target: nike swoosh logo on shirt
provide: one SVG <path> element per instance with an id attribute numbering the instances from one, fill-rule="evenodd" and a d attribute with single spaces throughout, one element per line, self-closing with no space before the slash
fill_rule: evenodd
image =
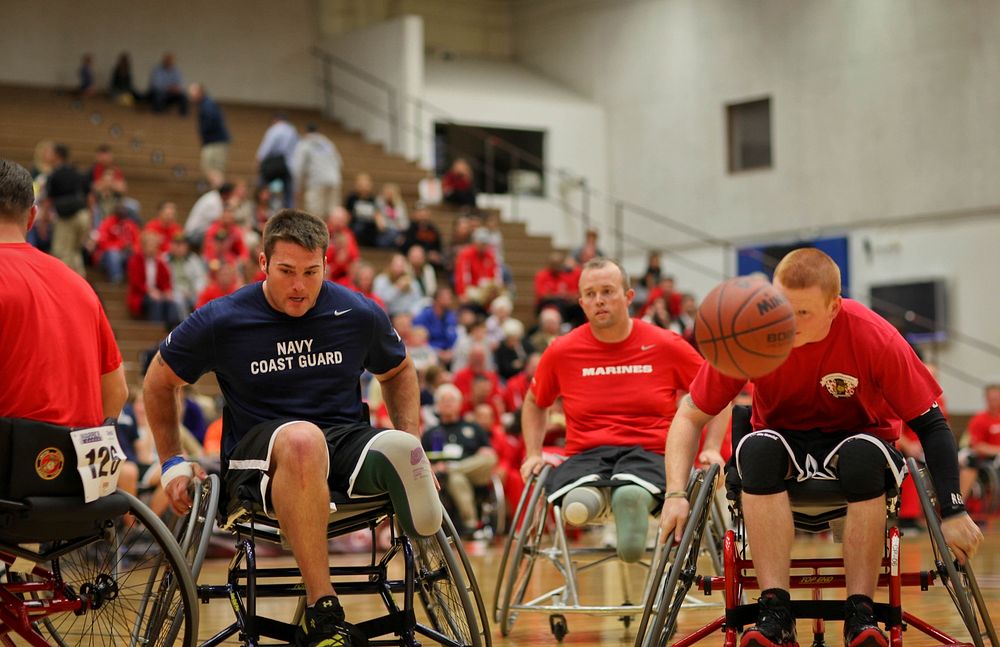
<path id="1" fill-rule="evenodd" d="M 651 344 L 647 345 L 642 345 L 641 347 L 641 351 L 646 351 L 656 346 L 654 345 L 656 344 Z"/>
<path id="2" fill-rule="evenodd" d="M 350 309 L 342 310 L 335 310 L 333 315 L 338 317 L 354 309 L 352 308 L 348 308 Z"/>

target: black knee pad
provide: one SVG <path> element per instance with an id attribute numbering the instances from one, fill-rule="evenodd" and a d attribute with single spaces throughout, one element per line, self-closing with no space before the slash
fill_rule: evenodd
<path id="1" fill-rule="evenodd" d="M 759 432 L 744 437 L 737 449 L 737 462 L 744 492 L 756 495 L 767 495 L 787 491 L 786 479 L 789 469 L 789 457 L 786 447 L 777 436 Z"/>
<path id="2" fill-rule="evenodd" d="M 849 439 L 842 444 L 837 452 L 837 468 L 841 490 L 848 502 L 864 501 L 884 496 L 886 489 L 886 478 L 887 460 L 881 448 L 874 443 L 863 439 Z"/>

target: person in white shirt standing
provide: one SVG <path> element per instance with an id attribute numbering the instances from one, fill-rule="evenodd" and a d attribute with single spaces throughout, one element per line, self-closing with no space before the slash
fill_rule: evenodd
<path id="1" fill-rule="evenodd" d="M 321 218 L 325 219 L 334 207 L 340 205 L 342 177 L 341 173 L 342 159 L 334 143 L 326 136 L 318 131 L 316 124 L 311 123 L 306 126 L 307 134 L 299 140 L 293 152 L 291 169 L 294 185 L 303 193 L 305 210 Z"/>

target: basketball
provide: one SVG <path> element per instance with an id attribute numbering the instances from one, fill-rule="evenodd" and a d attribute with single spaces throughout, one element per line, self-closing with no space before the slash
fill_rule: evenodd
<path id="1" fill-rule="evenodd" d="M 795 321 L 792 307 L 780 292 L 762 277 L 743 276 L 727 280 L 714 288 L 706 297 L 699 308 L 695 326 L 695 336 L 699 349 L 713 367 L 727 376 L 748 379 L 767 375 L 780 366 L 792 350 L 795 334 Z"/>

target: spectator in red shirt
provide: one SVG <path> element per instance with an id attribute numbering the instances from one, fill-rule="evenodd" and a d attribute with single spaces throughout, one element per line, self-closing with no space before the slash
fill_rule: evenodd
<path id="1" fill-rule="evenodd" d="M 577 290 L 580 273 L 579 267 L 572 267 L 567 263 L 566 254 L 558 250 L 550 253 L 547 265 L 536 273 L 534 278 L 536 309 L 536 315 L 549 305 L 558 308 L 564 320 L 582 324 L 582 311 L 577 301 L 578 294 Z"/>
<path id="2" fill-rule="evenodd" d="M 485 378 L 490 384 L 489 402 L 500 413 L 504 412 L 503 398 L 499 378 L 496 372 L 488 369 L 487 364 L 490 349 L 484 344 L 480 343 L 472 346 L 469 351 L 467 366 L 454 373 L 453 382 L 459 389 L 463 395 L 466 408 L 465 412 L 471 411 L 473 404 L 473 384 L 476 377 Z"/>
<path id="3" fill-rule="evenodd" d="M 458 158 L 453 163 L 450 169 L 442 178 L 442 189 L 445 203 L 458 206 L 476 207 L 476 193 L 472 170 L 466 159 Z"/>
<path id="4" fill-rule="evenodd" d="M 200 308 L 213 299 L 233 293 L 241 286 L 239 280 L 239 274 L 236 267 L 232 264 L 224 263 L 219 267 L 210 280 L 208 284 L 198 297 L 196 308 Z"/>
<path id="5" fill-rule="evenodd" d="M 114 162 L 113 152 L 111 146 L 107 144 L 101 144 L 96 150 L 95 157 L 95 161 L 90 171 L 90 179 L 91 183 L 95 184 L 99 182 L 105 174 L 111 173 L 111 188 L 117 194 L 122 195 L 127 192 L 127 186 L 123 172 Z"/>
<path id="6" fill-rule="evenodd" d="M 682 310 L 681 305 L 682 295 L 675 290 L 675 281 L 673 276 L 663 276 L 657 286 L 650 291 L 646 304 L 639 315 L 641 317 L 645 315 L 648 308 L 657 298 L 663 297 L 666 303 L 667 309 L 672 319 L 676 319 L 680 314 Z"/>
<path id="7" fill-rule="evenodd" d="M 172 297 L 170 269 L 159 253 L 160 245 L 159 236 L 153 232 L 145 232 L 140 235 L 140 249 L 129 258 L 127 266 L 128 281 L 127 304 L 133 317 L 162 322 L 170 330 L 180 322 L 176 305 Z"/>
<path id="8" fill-rule="evenodd" d="M 332 281 L 346 285 L 350 284 L 350 279 L 353 267 L 360 257 L 358 246 L 354 234 L 348 225 L 349 214 L 344 207 L 334 207 L 327 219 L 327 224 L 330 235 L 330 246 L 326 252 L 327 270 L 327 278 Z"/>
<path id="9" fill-rule="evenodd" d="M 157 233 L 161 238 L 161 252 L 168 252 L 171 243 L 178 234 L 182 232 L 182 227 L 177 223 L 176 216 L 176 203 L 166 200 L 159 203 L 156 216 L 147 222 L 142 231 L 151 231 Z"/>
<path id="10" fill-rule="evenodd" d="M 224 208 L 221 217 L 207 228 L 203 244 L 202 255 L 211 268 L 223 264 L 236 264 L 240 266 L 247 262 L 249 255 L 242 230 L 236 222 L 235 210 L 231 204 L 227 204 Z"/>
<path id="11" fill-rule="evenodd" d="M 535 352 L 528 355 L 524 369 L 520 372 L 508 379 L 504 391 L 504 400 L 506 411 L 518 411 L 522 405 L 538 366 L 541 355 L 541 353 Z"/>
<path id="12" fill-rule="evenodd" d="M 455 263 L 454 277 L 456 293 L 462 302 L 472 302 L 485 307 L 503 291 L 501 269 L 494 252 L 489 243 L 490 233 L 484 226 L 473 231 L 473 242 L 458 253 Z"/>
<path id="13" fill-rule="evenodd" d="M 122 208 L 117 208 L 102 220 L 97 233 L 96 247 L 94 253 L 94 262 L 101 265 L 110 281 L 117 284 L 123 282 L 125 275 L 125 266 L 128 259 L 138 244 L 140 231 L 134 221 L 126 214 Z"/>
<path id="14" fill-rule="evenodd" d="M 354 265 L 352 275 L 352 280 L 349 286 L 361 294 L 377 303 L 383 310 L 387 310 L 386 306 L 383 300 L 373 292 L 375 273 L 374 268 L 368 263 L 364 261 L 359 261 Z"/>

